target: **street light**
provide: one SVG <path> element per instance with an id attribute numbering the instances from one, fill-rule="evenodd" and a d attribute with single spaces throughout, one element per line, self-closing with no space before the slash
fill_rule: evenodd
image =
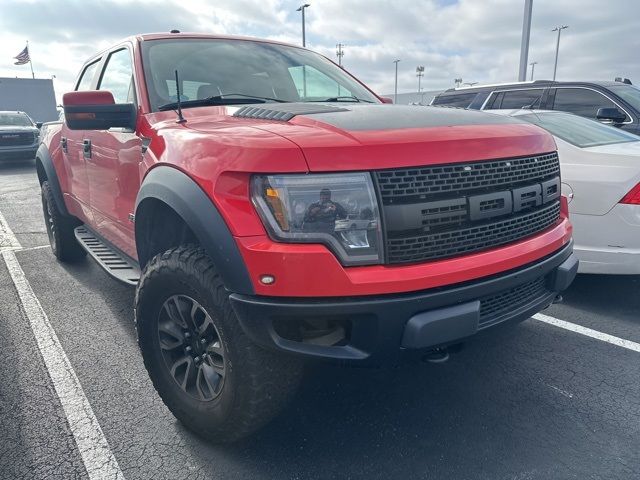
<path id="1" fill-rule="evenodd" d="M 521 47 L 518 81 L 521 82 L 526 80 L 527 66 L 529 48 L 531 25 L 532 12 L 533 0 L 525 0 L 522 34 Z"/>
<path id="2" fill-rule="evenodd" d="M 424 75 L 425 67 L 423 66 L 417 66 L 416 69 L 416 75 L 418 78 L 418 94 L 421 90 L 421 79 Z"/>
<path id="3" fill-rule="evenodd" d="M 528 64 L 532 67 L 531 72 L 531 81 L 533 81 L 534 77 L 534 73 L 535 65 L 539 62 L 535 61 Z"/>
<path id="4" fill-rule="evenodd" d="M 302 24 L 302 46 L 304 47 L 306 46 L 305 29 L 305 9 L 309 7 L 311 5 L 309 4 L 303 4 L 295 11 L 297 11 L 301 12 Z"/>
<path id="5" fill-rule="evenodd" d="M 398 77 L 398 64 L 401 60 L 399 59 L 397 59 L 392 62 L 395 63 L 395 82 L 394 99 L 394 103 L 398 104 L 397 103 Z"/>
<path id="6" fill-rule="evenodd" d="M 338 62 L 339 66 L 342 66 L 342 59 L 344 55 L 344 44 L 343 44 L 340 43 L 336 45 L 336 55 L 338 58 Z"/>
<path id="7" fill-rule="evenodd" d="M 569 27 L 567 25 L 564 25 L 556 27 L 551 31 L 553 32 L 558 31 L 557 38 L 554 68 L 553 77 L 553 81 L 557 80 L 556 79 L 557 66 L 558 60 L 559 48 L 561 32 L 564 28 L 565 29 Z"/>
<path id="8" fill-rule="evenodd" d="M 336 55 L 338 58 L 338 63 L 341 68 L 342 66 L 342 59 L 344 55 L 344 44 L 340 43 L 339 42 L 336 46 Z M 338 90 L 338 96 L 342 95 L 341 94 L 341 88 L 339 83 L 338 82 L 338 87 L 337 92 Z"/>

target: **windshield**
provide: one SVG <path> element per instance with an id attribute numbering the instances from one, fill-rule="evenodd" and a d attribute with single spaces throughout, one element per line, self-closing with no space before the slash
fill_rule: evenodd
<path id="1" fill-rule="evenodd" d="M 0 112 L 0 126 L 34 126 L 30 119 L 26 114 L 20 113 L 4 113 Z"/>
<path id="2" fill-rule="evenodd" d="M 252 103 L 251 96 L 268 102 L 275 101 L 297 102 L 320 101 L 360 101 L 380 103 L 375 96 L 337 66 L 320 55 L 299 48 L 252 41 L 217 39 L 182 39 L 178 40 L 159 40 L 144 42 L 143 47 L 144 68 L 151 105 L 154 112 L 159 106 L 176 101 L 175 70 L 179 73 L 181 102 L 221 96 L 248 98 L 246 103 Z"/>
<path id="3" fill-rule="evenodd" d="M 630 85 L 620 85 L 616 86 L 609 87 L 612 92 L 616 94 L 633 107 L 639 111 L 640 111 L 640 88 Z"/>
<path id="4" fill-rule="evenodd" d="M 539 126 L 547 130 L 553 135 L 578 147 L 582 148 L 627 142 L 640 141 L 640 137 L 614 127 L 608 126 L 596 121 L 575 115 L 565 113 L 547 113 L 519 115 L 517 117 Z"/>

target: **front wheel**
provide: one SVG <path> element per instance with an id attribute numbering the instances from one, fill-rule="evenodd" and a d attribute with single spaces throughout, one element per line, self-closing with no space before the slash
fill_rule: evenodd
<path id="1" fill-rule="evenodd" d="M 231 442 L 248 435 L 267 423 L 281 410 L 296 390 L 302 372 L 301 363 L 260 348 L 249 340 L 240 326 L 228 299 L 228 294 L 212 262 L 203 250 L 196 246 L 181 246 L 154 257 L 145 267 L 136 291 L 135 308 L 138 339 L 145 365 L 156 390 L 170 411 L 186 426 L 198 434 L 214 442 Z"/>
<path id="2" fill-rule="evenodd" d="M 74 229 L 80 223 L 72 217 L 68 217 L 62 214 L 58 209 L 49 182 L 46 181 L 41 184 L 41 195 L 43 211 L 48 237 L 52 251 L 58 260 L 62 262 L 74 262 L 84 257 L 87 253 L 78 242 L 75 236 Z"/>

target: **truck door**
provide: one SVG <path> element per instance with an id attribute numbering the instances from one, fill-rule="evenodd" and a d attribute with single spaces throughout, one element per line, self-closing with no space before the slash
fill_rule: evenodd
<path id="1" fill-rule="evenodd" d="M 140 184 L 138 166 L 142 158 L 141 141 L 134 131 L 121 128 L 112 128 L 108 130 L 98 130 L 90 133 L 90 154 L 86 161 L 90 187 L 91 203 L 97 232 L 117 247 L 132 257 L 136 257 L 134 238 L 134 230 L 130 215 L 133 211 L 136 197 Z M 126 45 L 111 52 L 108 57 L 97 89 L 110 91 L 116 103 L 136 103 L 135 86 L 133 75 L 131 51 Z"/>
<path id="2" fill-rule="evenodd" d="M 65 195 L 66 202 L 71 212 L 89 224 L 94 223 L 90 206 L 90 188 L 85 159 L 84 143 L 90 132 L 82 130 L 70 130 L 64 121 L 60 133 L 60 150 L 64 160 L 64 174 L 60 176 L 61 187 Z M 99 57 L 84 68 L 77 83 L 76 91 L 92 90 L 97 80 L 96 75 L 101 61 Z"/>

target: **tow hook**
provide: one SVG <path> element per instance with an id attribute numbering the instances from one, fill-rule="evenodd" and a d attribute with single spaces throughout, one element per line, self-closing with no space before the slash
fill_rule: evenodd
<path id="1" fill-rule="evenodd" d="M 425 354 L 422 358 L 422 362 L 436 363 L 436 364 L 440 363 L 444 363 L 449 360 L 450 356 L 447 348 L 438 348 Z"/>

